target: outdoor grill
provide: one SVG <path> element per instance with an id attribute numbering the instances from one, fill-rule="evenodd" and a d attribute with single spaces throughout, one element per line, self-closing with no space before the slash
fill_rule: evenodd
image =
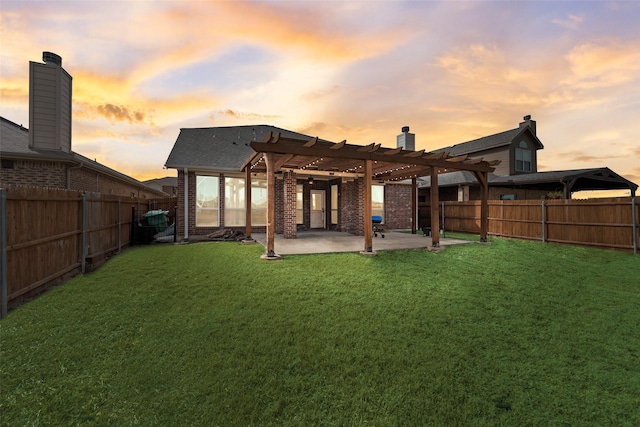
<path id="1" fill-rule="evenodd" d="M 379 226 L 382 222 L 382 217 L 380 216 L 375 215 L 373 216 L 372 217 L 372 226 L 374 237 L 377 237 L 379 233 L 381 237 L 384 238 L 383 229 Z"/>

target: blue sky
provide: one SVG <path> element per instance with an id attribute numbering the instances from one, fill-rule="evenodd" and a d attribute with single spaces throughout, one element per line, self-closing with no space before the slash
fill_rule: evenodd
<path id="1" fill-rule="evenodd" d="M 517 127 L 524 115 L 532 114 L 545 149 L 539 152 L 539 170 L 574 169 L 605 166 L 640 184 L 640 19 L 640 2 L 560 1 L 261 1 L 5 1 L 0 2 L 0 74 L 1 116 L 28 126 L 28 61 L 41 61 L 43 50 L 61 55 L 64 68 L 74 77 L 73 150 L 142 180 L 176 173 L 162 168 L 181 127 L 227 126 L 265 123 L 330 139 L 364 145 L 375 141 L 391 147 L 402 126 L 409 125 L 416 136 L 417 149 L 431 150 Z"/>

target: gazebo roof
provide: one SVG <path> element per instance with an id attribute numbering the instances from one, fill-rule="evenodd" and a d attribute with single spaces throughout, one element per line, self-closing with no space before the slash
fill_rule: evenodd
<path id="1" fill-rule="evenodd" d="M 630 189 L 634 194 L 637 190 L 638 185 L 617 174 L 606 167 L 596 168 L 539 172 L 515 175 L 497 175 L 489 174 L 488 179 L 489 186 L 524 187 L 534 187 L 544 190 L 552 191 L 557 189 L 559 185 L 567 184 L 570 192 L 589 190 L 599 190 Z M 478 184 L 477 179 L 471 174 L 467 172 L 454 172 L 441 175 L 438 179 L 438 187 Z M 419 188 L 430 188 L 430 177 L 426 176 L 419 179 Z"/>

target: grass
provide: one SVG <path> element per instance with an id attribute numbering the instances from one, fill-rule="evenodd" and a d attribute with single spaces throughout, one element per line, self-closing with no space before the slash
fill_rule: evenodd
<path id="1" fill-rule="evenodd" d="M 35 425 L 377 425 L 640 425 L 640 257 L 626 253 L 494 238 L 490 245 L 459 245 L 436 254 L 422 250 L 381 252 L 375 257 L 347 254 L 292 256 L 276 262 L 260 261 L 261 247 L 227 243 L 213 243 L 135 248 L 114 258 L 96 272 L 76 278 L 11 312 L 0 324 L 0 424 L 10 426 Z"/>

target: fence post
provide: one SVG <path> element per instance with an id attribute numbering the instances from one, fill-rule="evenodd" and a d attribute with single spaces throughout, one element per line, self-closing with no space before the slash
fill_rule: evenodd
<path id="1" fill-rule="evenodd" d="M 118 220 L 118 253 L 119 251 L 120 253 L 122 244 L 121 233 L 122 220 L 121 219 L 121 197 L 118 197 L 118 216 L 117 214 Z"/>
<path id="2" fill-rule="evenodd" d="M 635 197 L 632 197 L 631 201 L 632 209 L 632 222 L 633 242 L 634 254 L 637 254 L 638 245 L 637 238 L 637 228 L 636 207 L 636 201 Z"/>
<path id="3" fill-rule="evenodd" d="M 546 242 L 546 215 L 545 202 L 546 201 L 542 200 L 542 241 L 543 243 Z"/>
<path id="4" fill-rule="evenodd" d="M 87 229 L 87 194 L 88 193 L 84 192 L 82 198 L 82 223 L 81 246 L 82 244 L 81 251 L 81 272 L 84 274 L 86 270 L 86 245 L 87 235 L 86 237 Z"/>
<path id="5" fill-rule="evenodd" d="M 8 294 L 7 271 L 7 223 L 6 208 L 7 204 L 6 189 L 0 187 L 0 253 L 1 251 L 0 260 L 0 274 L 1 300 L 0 319 L 4 318 L 7 314 L 8 308 Z"/>
<path id="6" fill-rule="evenodd" d="M 178 211 L 177 203 L 174 207 L 174 231 L 173 242 L 175 243 L 177 240 L 178 220 L 177 222 L 177 209 Z"/>
<path id="7" fill-rule="evenodd" d="M 442 237 L 445 237 L 445 206 L 444 201 L 441 202 L 442 210 L 442 218 L 441 223 L 442 233 Z"/>

